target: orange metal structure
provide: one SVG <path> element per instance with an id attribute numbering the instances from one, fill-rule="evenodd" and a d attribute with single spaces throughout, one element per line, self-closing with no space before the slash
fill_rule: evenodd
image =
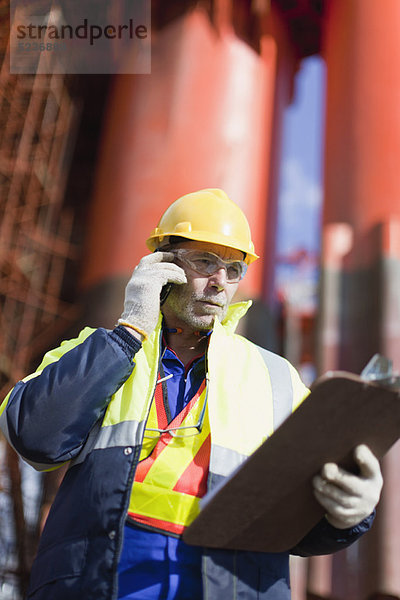
<path id="1" fill-rule="evenodd" d="M 327 4 L 325 47 L 328 79 L 326 134 L 326 151 L 324 223 L 347 222 L 354 228 L 354 235 L 358 238 L 379 222 L 384 222 L 393 216 L 400 216 L 398 158 L 400 154 L 400 80 L 399 75 L 400 53 L 399 35 L 400 5 L 396 0 L 387 0 L 384 6 L 371 0 L 337 0 Z"/>
<path id="2" fill-rule="evenodd" d="M 268 190 L 272 183 L 270 173 L 273 123 L 278 124 L 284 106 L 289 100 L 295 61 L 288 42 L 283 43 L 285 32 L 276 11 L 262 10 L 257 17 L 262 31 L 258 37 L 259 53 L 236 35 L 227 12 L 220 7 L 213 14 L 213 21 L 203 9 L 191 10 L 156 33 L 152 53 L 152 75 L 139 77 L 120 76 L 116 78 L 106 121 L 90 224 L 83 284 L 86 289 L 122 276 L 124 280 L 141 256 L 147 252 L 144 241 L 169 203 L 185 193 L 206 187 L 221 187 L 244 209 L 250 222 L 256 247 L 261 255 L 265 254 L 267 213 L 275 210 L 276 197 L 267 202 Z M 249 271 L 245 292 L 249 296 L 260 297 L 263 291 L 265 270 L 272 272 L 267 261 L 259 260 Z M 273 244 L 269 234 L 270 257 L 272 264 Z M 278 62 L 285 68 L 278 72 Z"/>
<path id="3" fill-rule="evenodd" d="M 325 167 L 325 189 L 322 266 L 320 348 L 320 370 L 342 368 L 358 372 L 376 351 L 393 359 L 396 369 L 400 369 L 400 319 L 399 300 L 400 278 L 400 180 L 398 170 L 400 151 L 400 45 L 399 40 L 400 4 L 395 0 L 388 0 L 383 4 L 368 0 L 334 0 L 327 3 L 324 42 L 324 54 L 327 65 L 327 83 Z M 400 598 L 400 572 L 398 568 L 400 541 L 396 498 L 400 491 L 399 468 L 400 448 L 397 443 L 383 462 L 385 486 L 373 532 L 361 541 L 356 559 L 353 550 L 333 559 L 333 582 L 329 575 L 313 589 L 319 594 L 329 588 L 334 596 L 340 598 L 384 597 L 389 594 Z"/>

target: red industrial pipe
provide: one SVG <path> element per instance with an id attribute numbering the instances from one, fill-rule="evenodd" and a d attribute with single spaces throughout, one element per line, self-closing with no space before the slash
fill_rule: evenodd
<path id="1" fill-rule="evenodd" d="M 355 235 L 362 234 L 377 223 L 400 215 L 400 185 L 399 168 L 400 146 L 400 46 L 399 39 L 400 3 L 396 0 L 386 0 L 382 3 L 374 0 L 331 0 L 327 5 L 325 56 L 327 63 L 327 102 L 324 223 L 345 222 L 354 227 Z"/>
<path id="2" fill-rule="evenodd" d="M 336 368 L 358 370 L 374 352 L 381 352 L 393 360 L 396 368 L 400 368 L 400 314 L 398 300 L 400 280 L 400 185 L 399 168 L 400 146 L 400 29 L 400 3 L 396 0 L 329 0 L 327 4 L 324 44 L 327 67 L 327 94 L 324 225 L 323 236 L 320 350 L 321 370 Z M 397 475 L 400 450 L 398 444 L 384 460 L 384 489 L 373 534 L 368 534 L 361 542 L 357 560 L 336 570 L 331 595 L 341 598 L 363 598 L 389 594 L 400 599 L 400 531 L 398 525 L 398 497 L 400 493 L 400 482 Z M 354 586 L 351 591 L 344 589 L 346 581 Z"/>
<path id="3" fill-rule="evenodd" d="M 97 184 L 92 206 L 83 283 L 88 288 L 116 276 L 127 275 L 143 254 L 147 252 L 144 241 L 169 203 L 185 193 L 207 187 L 221 187 L 243 209 L 249 219 L 257 252 L 263 253 L 266 228 L 270 146 L 275 87 L 277 47 L 273 36 L 263 38 L 261 56 L 236 36 L 228 24 L 217 31 L 203 11 L 196 10 L 171 24 L 155 36 L 152 53 L 152 74 L 148 76 L 117 76 L 107 116 L 98 169 Z M 260 260 L 253 265 L 243 283 L 245 294 L 249 296 L 261 296 L 264 262 Z"/>

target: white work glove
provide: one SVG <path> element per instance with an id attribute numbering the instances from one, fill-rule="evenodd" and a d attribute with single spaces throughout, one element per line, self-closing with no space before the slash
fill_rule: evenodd
<path id="1" fill-rule="evenodd" d="M 160 294 L 163 286 L 169 283 L 182 284 L 187 282 L 184 270 L 172 262 L 174 255 L 170 252 L 156 252 L 142 258 L 134 270 L 130 280 L 126 286 L 125 293 L 124 309 L 118 323 L 122 325 L 131 325 L 133 329 L 145 336 L 149 336 L 157 325 L 160 308 Z"/>
<path id="2" fill-rule="evenodd" d="M 379 500 L 383 482 L 379 462 L 369 448 L 365 445 L 360 445 L 355 448 L 354 454 L 355 460 L 360 470 L 360 474 L 356 475 L 349 473 L 334 463 L 326 463 L 322 469 L 321 473 L 313 478 L 314 493 L 317 500 L 327 511 L 326 518 L 333 526 L 339 529 L 352 528 L 372 513 Z"/>

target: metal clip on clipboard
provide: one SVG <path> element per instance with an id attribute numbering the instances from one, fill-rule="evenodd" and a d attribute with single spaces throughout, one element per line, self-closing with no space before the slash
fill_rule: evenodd
<path id="1" fill-rule="evenodd" d="M 360 377 L 368 383 L 376 383 L 384 387 L 392 389 L 396 391 L 400 391 L 400 375 L 393 372 L 393 364 L 391 360 L 379 354 L 375 354 L 366 365 L 362 371 Z"/>

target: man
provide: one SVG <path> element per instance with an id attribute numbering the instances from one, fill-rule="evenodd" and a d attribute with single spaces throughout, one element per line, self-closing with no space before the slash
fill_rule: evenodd
<path id="1" fill-rule="evenodd" d="M 146 243 L 153 253 L 141 259 L 126 288 L 124 311 L 114 331 L 85 328 L 77 338 L 48 353 L 35 374 L 18 383 L 2 404 L 0 421 L 3 430 L 19 454 L 38 468 L 47 469 L 71 461 L 50 512 L 32 571 L 29 595 L 30 600 L 191 599 L 227 600 L 234 598 L 289 599 L 288 552 L 276 554 L 211 550 L 187 546 L 180 536 L 199 512 L 199 499 L 252 453 L 309 393 L 291 364 L 234 333 L 237 322 L 250 303 L 230 303 L 248 265 L 257 259 L 245 216 L 223 191 L 211 188 L 183 196 L 169 207 Z M 355 454 L 361 473 L 359 477 L 328 463 L 314 480 L 315 495 L 326 511 L 326 517 L 291 551 L 305 556 L 336 551 L 352 543 L 370 527 L 382 484 L 379 463 L 366 446 L 357 447 Z"/>

